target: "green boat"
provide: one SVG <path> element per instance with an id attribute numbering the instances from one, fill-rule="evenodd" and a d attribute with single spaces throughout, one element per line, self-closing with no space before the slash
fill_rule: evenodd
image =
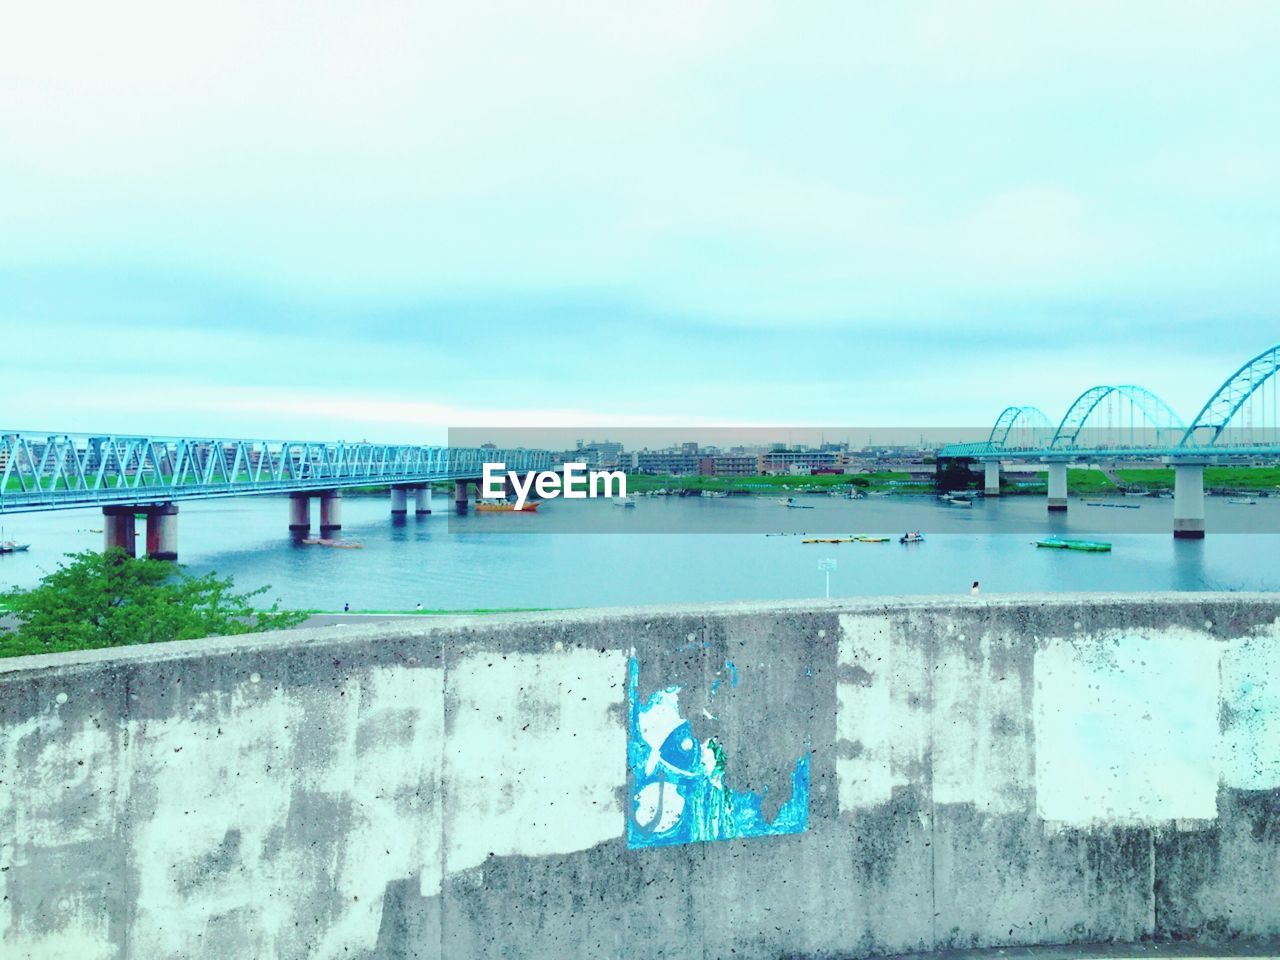
<path id="1" fill-rule="evenodd" d="M 1035 541 L 1035 545 L 1040 548 L 1063 549 L 1090 552 L 1109 552 L 1112 548 L 1112 544 L 1108 542 L 1068 539 L 1064 539 L 1056 537 L 1050 537 L 1045 539 Z"/>

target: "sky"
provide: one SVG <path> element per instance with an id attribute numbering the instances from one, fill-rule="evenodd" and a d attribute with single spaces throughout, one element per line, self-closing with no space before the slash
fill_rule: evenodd
<path id="1" fill-rule="evenodd" d="M 449 426 L 692 424 L 989 425 L 1006 404 L 1037 404 L 1055 418 L 1089 385 L 1142 383 L 1189 419 L 1234 368 L 1280 340 L 1280 57 L 1280 5 L 1269 2 L 806 2 L 494 3 L 70 2 L 13 5 L 0 36 L 0 319 L 3 428 L 341 439 L 437 440 Z"/>

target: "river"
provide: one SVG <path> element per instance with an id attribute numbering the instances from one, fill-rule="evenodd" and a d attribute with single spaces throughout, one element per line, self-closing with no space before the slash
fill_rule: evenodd
<path id="1" fill-rule="evenodd" d="M 1047 515 L 1042 497 L 1009 497 L 959 509 L 925 497 L 883 497 L 853 502 L 818 496 L 803 499 L 813 510 L 789 510 L 771 498 L 641 498 L 634 509 L 619 509 L 607 501 L 552 502 L 534 517 L 493 514 L 450 515 L 448 502 L 438 494 L 433 515 L 392 520 L 386 497 L 346 497 L 342 536 L 361 543 L 364 549 L 344 550 L 298 544 L 287 532 L 287 503 L 277 496 L 181 503 L 179 519 L 179 556 L 192 571 L 233 575 L 240 589 L 271 585 L 270 598 L 294 608 L 373 610 L 446 609 L 597 606 L 722 600 L 807 598 L 824 595 L 826 577 L 818 561 L 836 559 L 829 583 L 832 596 L 939 594 L 967 595 L 972 581 L 980 580 L 984 594 L 1041 591 L 1268 590 L 1280 588 L 1280 538 L 1266 531 L 1280 530 L 1280 498 L 1263 499 L 1255 506 L 1236 506 L 1214 497 L 1207 504 L 1207 539 L 1176 542 L 1171 536 L 1171 502 L 1144 498 L 1129 509 L 1091 508 L 1074 498 L 1066 515 Z M 101 514 L 95 510 L 5 516 L 6 536 L 33 544 L 28 553 L 0 556 L 0 584 L 31 586 L 67 552 L 101 548 Z M 1108 555 L 1037 549 L 1029 540 L 1049 533 L 1104 537 L 1115 545 Z M 804 544 L 802 534 L 837 535 L 865 532 L 892 533 L 890 543 Z M 926 532 L 926 543 L 900 546 L 896 535 L 915 528 Z"/>

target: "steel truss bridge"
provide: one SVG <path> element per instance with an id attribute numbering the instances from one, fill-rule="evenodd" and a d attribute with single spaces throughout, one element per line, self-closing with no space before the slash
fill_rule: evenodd
<path id="1" fill-rule="evenodd" d="M 1164 401 L 1148 389 L 1135 385 L 1096 385 L 1082 392 L 1056 424 L 1037 406 L 1009 406 L 1000 413 L 985 441 L 949 444 L 939 451 L 939 457 L 994 461 L 1014 459 L 1109 461 L 1162 458 L 1173 463 L 1280 457 L 1280 384 L 1275 376 L 1280 366 L 1280 344 L 1250 359 L 1226 379 L 1188 424 Z"/>
<path id="2" fill-rule="evenodd" d="M 548 451 L 363 443 L 286 441 L 11 431 L 0 435 L 0 514 L 100 506 L 139 505 L 257 494 L 321 495 L 355 487 L 376 486 L 415 488 L 441 481 L 469 481 L 479 479 L 485 462 L 500 462 L 517 471 L 559 469 L 556 455 Z"/>

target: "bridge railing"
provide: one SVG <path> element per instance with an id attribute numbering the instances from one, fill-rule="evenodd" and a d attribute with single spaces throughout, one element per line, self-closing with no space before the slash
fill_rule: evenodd
<path id="1" fill-rule="evenodd" d="M 502 462 L 515 471 L 553 469 L 559 458 L 550 451 L 372 443 L 37 433 L 12 431 L 0 435 L 0 513 L 7 509 L 49 509 L 76 504 L 146 502 L 415 483 L 480 477 L 485 462 Z"/>

